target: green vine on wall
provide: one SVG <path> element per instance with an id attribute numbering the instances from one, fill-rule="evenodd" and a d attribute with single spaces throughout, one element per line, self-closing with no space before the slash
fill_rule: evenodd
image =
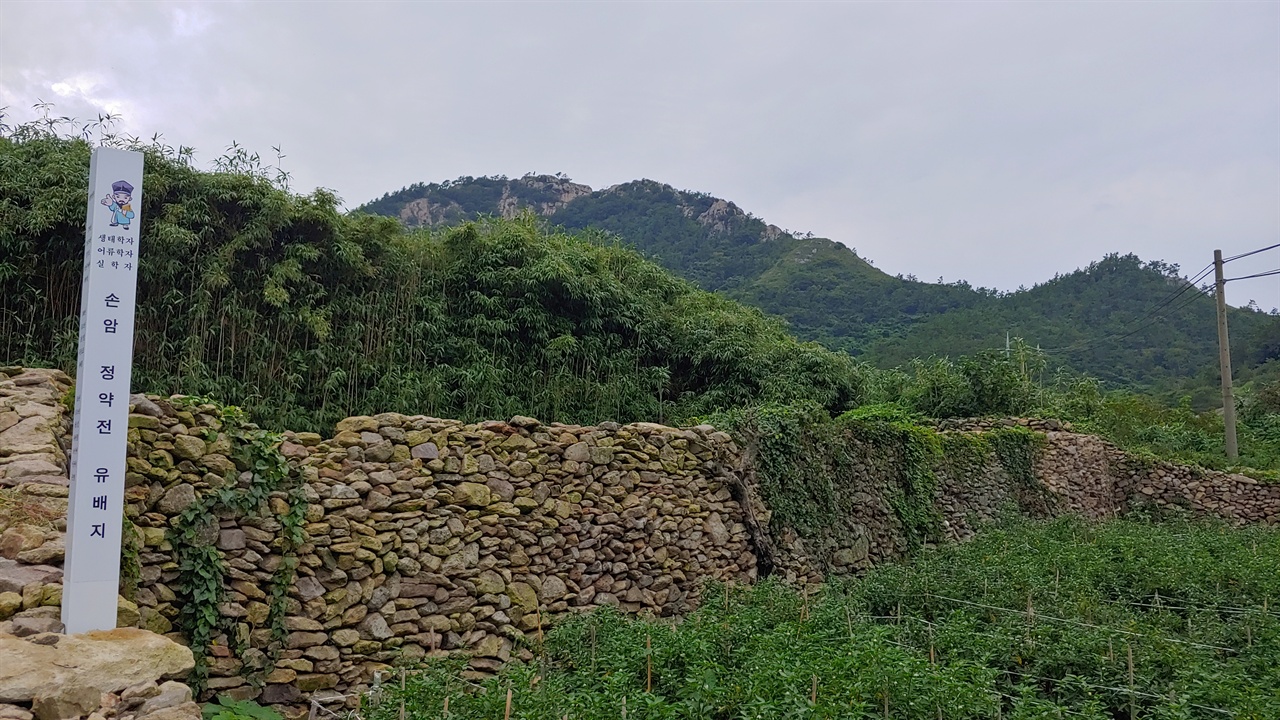
<path id="1" fill-rule="evenodd" d="M 895 465 L 899 475 L 898 482 L 890 484 L 887 489 L 889 502 L 902 525 L 909 552 L 915 552 L 927 543 L 938 541 L 942 535 L 942 517 L 933 500 L 938 480 L 934 469 L 944 455 L 938 432 L 916 423 L 918 418 L 893 405 L 873 405 L 850 411 L 837 418 L 836 423 L 855 439 L 896 455 Z"/>
<path id="2" fill-rule="evenodd" d="M 1003 427 L 984 432 L 938 432 L 919 416 L 896 404 L 862 406 L 833 419 L 817 404 L 758 406 L 700 419 L 736 434 L 750 451 L 757 489 L 771 513 L 769 533 L 777 542 L 791 530 L 807 541 L 805 552 L 829 569 L 837 551 L 849 548 L 866 529 L 861 522 L 858 496 L 864 492 L 883 497 L 898 522 L 895 537 L 909 554 L 943 539 L 943 516 L 935 501 L 941 475 L 961 485 L 984 477 L 997 461 L 1011 481 L 1019 509 L 1033 514 L 1052 510 L 1052 496 L 1035 475 L 1035 464 L 1047 438 L 1024 427 Z"/>
<path id="3" fill-rule="evenodd" d="M 820 541 L 809 550 L 828 562 L 830 553 L 849 540 L 842 531 L 854 513 L 854 494 L 866 488 L 859 485 L 868 478 L 865 463 L 870 457 L 888 481 L 882 489 L 900 525 L 909 552 L 941 538 L 941 514 L 933 503 L 937 480 L 934 468 L 943 454 L 937 433 L 916 423 L 917 418 L 893 406 L 867 406 L 832 419 L 817 404 L 769 405 L 724 413 L 705 420 L 737 434 L 753 451 L 757 486 L 771 513 L 770 530 L 776 537 L 790 527 L 802 537 Z"/>
<path id="4" fill-rule="evenodd" d="M 123 525 L 121 564 L 120 593 L 123 597 L 131 601 L 135 599 L 141 575 L 140 553 L 143 544 L 138 529 L 129 517 L 125 517 Z"/>
<path id="5" fill-rule="evenodd" d="M 266 663 L 260 667 L 246 667 L 248 679 L 257 685 L 271 671 L 287 633 L 284 622 L 287 594 L 297 566 L 296 550 L 303 540 L 303 517 L 306 505 L 300 485 L 280 449 L 281 435 L 253 426 L 240 408 L 219 405 L 205 398 L 184 397 L 176 401 L 179 405 L 204 413 L 217 415 L 223 431 L 233 443 L 232 459 L 240 473 L 229 472 L 222 487 L 209 490 L 175 519 L 168 534 L 177 556 L 179 592 L 185 597 L 178 619 L 179 627 L 186 635 L 196 660 L 189 682 L 198 693 L 206 687 L 209 670 L 207 654 L 217 635 L 225 633 L 235 654 L 243 660 L 249 639 L 236 630 L 235 619 L 223 616 L 219 606 L 224 599 L 226 568 L 222 552 L 216 546 L 220 518 L 237 519 L 260 517 L 270 512 L 269 503 L 273 493 L 286 491 L 288 510 L 277 517 L 282 526 L 277 541 L 283 560 L 271 579 L 269 611 L 266 623 L 272 632 Z M 218 430 L 209 429 L 207 440 L 215 439 Z"/>
<path id="6" fill-rule="evenodd" d="M 1033 489 L 1040 486 L 1035 474 L 1034 465 L 1039 452 L 1047 443 L 1046 437 L 1042 434 L 1023 427 L 1005 427 L 994 429 L 985 434 L 998 460 L 1008 476 L 1024 488 Z"/>

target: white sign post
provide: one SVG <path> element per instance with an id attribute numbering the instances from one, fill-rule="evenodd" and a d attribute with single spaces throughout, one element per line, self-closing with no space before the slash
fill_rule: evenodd
<path id="1" fill-rule="evenodd" d="M 71 462 L 71 472 L 61 617 L 68 633 L 115 628 L 122 545 L 125 463 L 134 332 L 135 299 L 139 249 L 143 159 L 142 153 L 101 147 L 93 151 L 90 172 Z"/>

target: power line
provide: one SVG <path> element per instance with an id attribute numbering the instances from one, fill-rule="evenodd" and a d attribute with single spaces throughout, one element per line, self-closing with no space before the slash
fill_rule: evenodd
<path id="1" fill-rule="evenodd" d="M 1198 299 L 1207 296 L 1194 285 L 1207 274 L 1203 271 L 1178 290 L 1159 303 L 1144 315 L 1121 326 L 1120 330 L 1132 325 L 1137 322 L 1141 322 L 1150 318 L 1150 321 L 1122 334 L 1113 333 L 1102 337 L 1058 348 L 1045 348 L 1044 352 L 1076 352 L 1092 348 L 1107 342 L 1122 340 L 1144 330 L 1164 318 L 1155 315 L 1167 307 L 1188 291 L 1193 289 L 1197 291 L 1169 312 L 1176 313 Z"/>
<path id="2" fill-rule="evenodd" d="M 1280 248 L 1280 244 L 1272 245 L 1252 251 L 1227 258 L 1222 261 L 1225 263 L 1273 249 Z"/>
<path id="3" fill-rule="evenodd" d="M 1224 279 L 1224 282 L 1264 277 L 1272 275 L 1280 274 L 1280 267 L 1269 271 L 1245 276 Z"/>
<path id="4" fill-rule="evenodd" d="M 1116 331 L 1102 337 L 1086 340 L 1058 348 L 1041 348 L 1042 352 L 1065 353 L 1073 353 L 1091 349 L 1106 343 L 1123 340 L 1148 328 L 1166 317 L 1158 315 L 1190 290 L 1196 289 L 1197 293 L 1171 310 L 1169 314 L 1178 312 L 1200 297 L 1208 297 L 1205 293 L 1198 291 L 1197 284 L 1206 278 L 1212 271 L 1214 264 L 1209 263 L 1192 277 L 1184 285 L 1156 303 L 1152 308 L 1142 315 L 1121 325 Z M 1227 258 L 1224 263 L 1274 249 L 1280 248 L 1280 243 Z M 1230 279 L 1227 281 L 1249 279 L 1280 274 L 1280 268 L 1272 271 Z M 1126 332 L 1120 332 L 1138 323 L 1143 324 Z"/>
<path id="5" fill-rule="evenodd" d="M 1060 618 L 1039 613 L 1034 613 L 1034 618 L 1058 622 L 1130 636 L 1142 638 L 1147 637 L 1160 641 L 1175 643 L 1199 648 L 1231 652 L 1237 652 L 1235 648 L 1199 643 L 1158 635 L 1152 635 L 1092 624 L 1065 618 Z M 922 593 L 925 596 L 981 608 L 1001 611 L 1018 615 L 1033 616 L 1025 611 L 973 602 L 945 596 L 928 593 Z"/>

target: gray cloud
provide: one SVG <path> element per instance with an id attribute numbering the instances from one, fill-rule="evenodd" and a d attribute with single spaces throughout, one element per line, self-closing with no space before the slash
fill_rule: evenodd
<path id="1" fill-rule="evenodd" d="M 37 97 L 54 102 L 58 112 L 86 118 L 103 109 L 121 113 L 129 132 L 195 146 L 206 163 L 233 140 L 265 154 L 280 143 L 296 189 L 329 186 L 352 206 L 409 183 L 470 175 L 560 171 L 598 188 L 644 176 L 725 197 L 776 224 L 841 240 L 885 270 L 1009 289 L 1038 282 L 1117 251 L 1199 269 L 1219 246 L 1230 254 L 1277 242 L 1280 235 L 1280 3 L 918 3 L 908 4 L 546 3 L 0 3 L 0 102 L 21 118 Z M 1273 277 L 1233 287 L 1231 302 L 1280 306 L 1280 283 Z M 1241 275 L 1280 266 L 1280 250 L 1239 261 Z"/>

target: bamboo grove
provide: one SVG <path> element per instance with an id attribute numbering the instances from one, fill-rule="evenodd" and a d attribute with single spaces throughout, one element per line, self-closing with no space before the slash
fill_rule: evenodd
<path id="1" fill-rule="evenodd" d="M 473 419 L 532 414 L 545 421 L 668 420 L 752 402 L 810 400 L 835 411 L 856 405 L 866 374 L 851 358 L 788 337 L 781 323 L 677 279 L 599 233 L 558 233 L 531 216 L 509 221 L 487 220 L 439 232 L 407 232 L 391 219 L 340 213 L 337 197 L 321 189 L 303 197 L 285 191 L 257 172 L 203 172 L 190 167 L 187 155 L 154 143 L 147 146 L 136 328 L 134 388 L 235 399 L 266 427 L 324 431 L 345 415 L 394 411 Z M 91 145 L 26 125 L 0 135 L 0 362 L 75 369 L 85 194 Z"/>

